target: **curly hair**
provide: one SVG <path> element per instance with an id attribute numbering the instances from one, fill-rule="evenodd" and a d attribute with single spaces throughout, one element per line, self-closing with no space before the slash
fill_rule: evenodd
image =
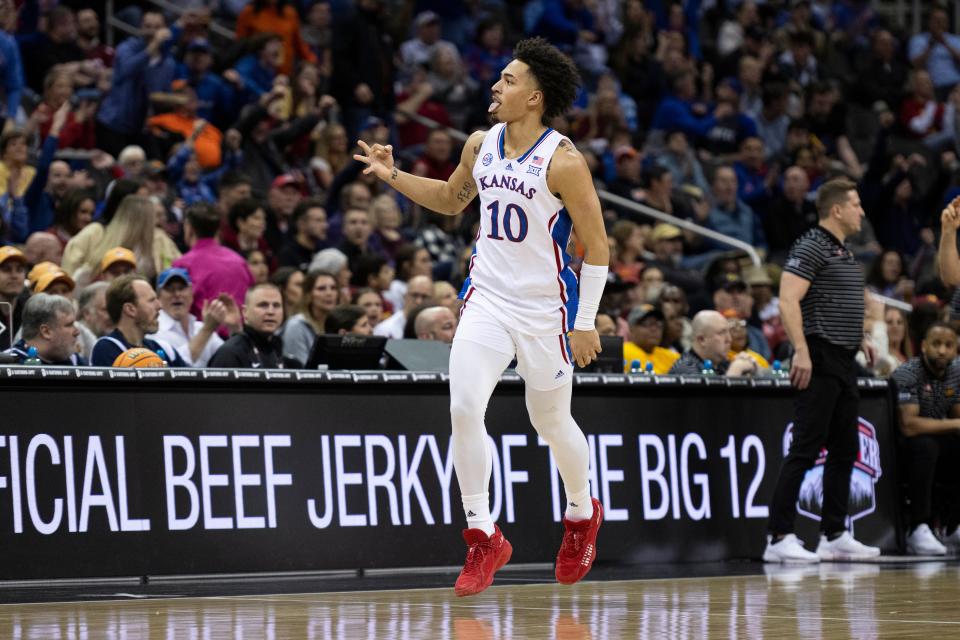
<path id="1" fill-rule="evenodd" d="M 514 58 L 528 65 L 532 74 L 544 95 L 544 112 L 542 118 L 543 124 L 547 124 L 555 117 L 563 114 L 574 101 L 579 85 L 579 73 L 573 61 L 542 37 L 533 37 L 519 42 L 514 51 Z"/>

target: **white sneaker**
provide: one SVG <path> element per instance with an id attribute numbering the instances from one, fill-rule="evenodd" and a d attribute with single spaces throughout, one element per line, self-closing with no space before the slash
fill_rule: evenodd
<path id="1" fill-rule="evenodd" d="M 951 535 L 946 535 L 946 531 L 944 530 L 942 538 L 942 542 L 949 551 L 953 553 L 960 553 L 960 528 L 958 528 Z"/>
<path id="2" fill-rule="evenodd" d="M 848 531 L 844 531 L 839 537 L 831 541 L 824 535 L 822 535 L 817 549 L 817 554 L 822 561 L 838 561 L 863 560 L 875 558 L 880 555 L 880 548 L 867 546 L 855 540 Z"/>
<path id="3" fill-rule="evenodd" d="M 927 524 L 921 524 L 912 531 L 907 539 L 907 552 L 912 555 L 925 556 L 942 556 L 947 554 L 947 548 L 936 537 Z"/>
<path id="4" fill-rule="evenodd" d="M 816 563 L 820 561 L 819 555 L 806 550 L 795 534 L 786 534 L 779 542 L 773 543 L 772 536 L 768 535 L 768 540 L 766 548 L 763 555 L 763 561 L 773 563 Z"/>

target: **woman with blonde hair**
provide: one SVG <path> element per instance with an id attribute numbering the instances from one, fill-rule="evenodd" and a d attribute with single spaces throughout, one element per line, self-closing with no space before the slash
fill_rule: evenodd
<path id="1" fill-rule="evenodd" d="M 129 195 L 123 199 L 110 223 L 104 228 L 102 236 L 92 251 L 88 252 L 79 268 L 74 274 L 74 280 L 80 285 L 95 281 L 99 276 L 99 266 L 102 258 L 108 250 L 117 247 L 123 247 L 133 251 L 137 258 L 137 272 L 149 278 L 155 277 L 157 271 L 153 256 L 156 208 L 154 202 L 147 196 Z"/>
<path id="2" fill-rule="evenodd" d="M 105 228 L 109 225 L 123 200 L 130 195 L 147 195 L 147 190 L 143 183 L 137 180 L 121 178 L 115 181 L 108 187 L 106 201 L 99 220 L 95 220 L 86 225 L 67 242 L 61 261 L 61 268 L 76 279 L 76 274 L 79 270 L 90 258 L 91 254 L 95 253 L 103 236 Z"/>

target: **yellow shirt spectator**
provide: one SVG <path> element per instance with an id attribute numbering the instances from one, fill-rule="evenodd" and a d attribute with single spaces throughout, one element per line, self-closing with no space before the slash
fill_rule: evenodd
<path id="1" fill-rule="evenodd" d="M 658 346 L 663 339 L 664 323 L 664 316 L 659 307 L 649 304 L 643 304 L 633 307 L 628 315 L 627 321 L 630 329 L 630 340 L 624 342 L 624 371 L 628 373 L 634 360 L 639 360 L 641 371 L 646 371 L 647 362 L 653 362 L 653 372 L 659 375 L 666 374 L 681 355 L 671 350 Z"/>
<path id="2" fill-rule="evenodd" d="M 670 349 L 658 346 L 654 347 L 652 353 L 647 352 L 633 342 L 625 341 L 623 350 L 624 356 L 624 373 L 630 373 L 633 360 L 640 360 L 640 372 L 646 372 L 647 362 L 653 362 L 653 373 L 660 375 L 664 375 L 668 373 L 674 363 L 680 358 L 680 354 Z"/>

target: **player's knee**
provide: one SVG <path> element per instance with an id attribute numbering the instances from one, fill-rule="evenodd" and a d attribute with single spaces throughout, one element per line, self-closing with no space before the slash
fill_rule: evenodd
<path id="1" fill-rule="evenodd" d="M 454 428 L 460 428 L 467 427 L 473 424 L 478 423 L 482 424 L 484 410 L 480 403 L 475 400 L 468 395 L 464 397 L 451 396 L 450 412 L 452 423 Z"/>
<path id="2" fill-rule="evenodd" d="M 558 411 L 542 412 L 544 411 L 532 411 L 530 414 L 531 423 L 536 431 L 545 441 L 549 442 L 559 433 L 560 433 L 568 421 L 572 421 L 569 415 L 564 415 Z"/>

